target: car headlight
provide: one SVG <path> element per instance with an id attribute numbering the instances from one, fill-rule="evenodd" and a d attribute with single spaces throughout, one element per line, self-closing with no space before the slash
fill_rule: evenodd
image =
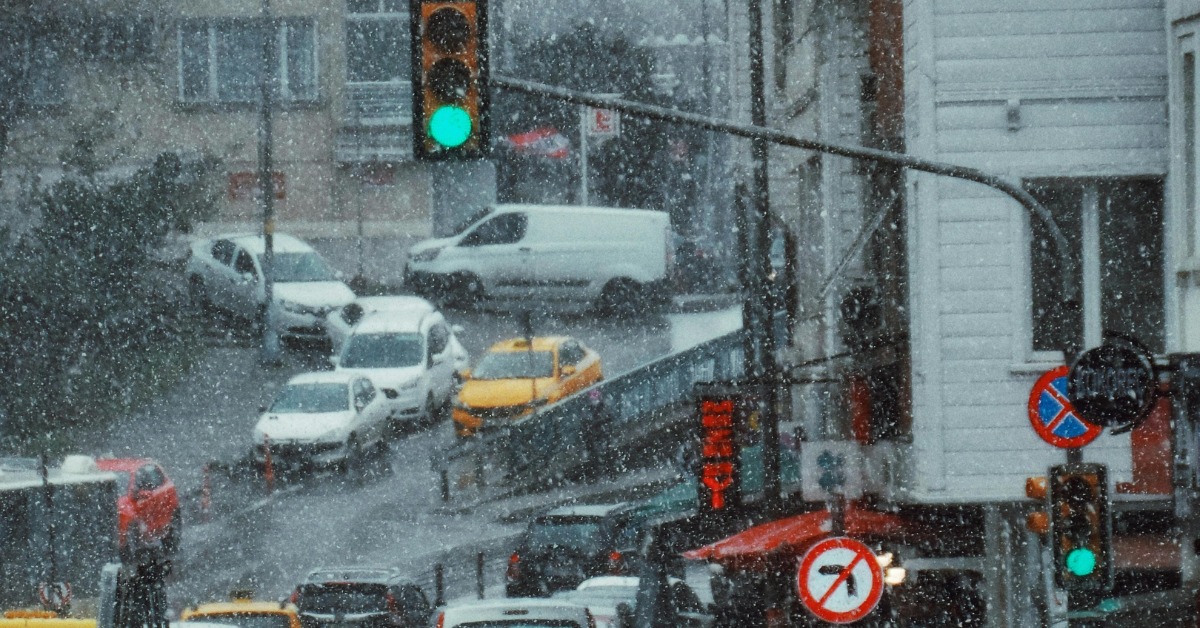
<path id="1" fill-rule="evenodd" d="M 429 262 L 435 260 L 438 256 L 440 254 L 441 248 L 432 248 L 410 254 L 411 260 L 415 262 Z"/>

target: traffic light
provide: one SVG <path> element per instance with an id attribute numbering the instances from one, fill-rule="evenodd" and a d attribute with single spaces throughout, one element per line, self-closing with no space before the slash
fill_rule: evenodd
<path id="1" fill-rule="evenodd" d="M 477 159 L 485 156 L 489 146 L 487 12 L 486 0 L 411 0 L 413 72 L 414 155 L 418 160 Z"/>
<path id="2" fill-rule="evenodd" d="M 1102 595 L 1111 589 L 1113 566 L 1111 539 L 1111 515 L 1108 496 L 1106 467 L 1098 464 L 1070 464 L 1051 467 L 1048 484 L 1050 503 L 1050 536 L 1057 585 L 1071 594 L 1079 594 L 1085 597 Z"/>

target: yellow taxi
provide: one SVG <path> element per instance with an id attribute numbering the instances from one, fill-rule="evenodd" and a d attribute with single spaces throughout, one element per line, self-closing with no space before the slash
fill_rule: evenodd
<path id="1" fill-rule="evenodd" d="M 61 617 L 56 613 L 49 611 L 10 610 L 5 612 L 0 620 L 0 628 L 96 628 L 97 623 L 95 619 Z"/>
<path id="2" fill-rule="evenodd" d="M 295 606 L 290 603 L 252 600 L 247 596 L 234 594 L 232 601 L 201 604 L 184 610 L 180 615 L 181 622 L 205 622 L 231 625 L 240 628 L 302 628 L 300 618 Z"/>
<path id="3" fill-rule="evenodd" d="M 471 437 L 481 428 L 524 416 L 547 404 L 555 402 L 603 380 L 601 360 L 596 352 L 570 336 L 547 336 L 543 337 L 509 339 L 493 344 L 472 370 L 463 372 L 464 382 L 454 402 L 452 415 L 456 436 Z"/>

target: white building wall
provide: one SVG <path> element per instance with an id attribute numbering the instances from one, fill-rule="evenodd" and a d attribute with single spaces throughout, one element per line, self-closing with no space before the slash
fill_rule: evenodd
<path id="1" fill-rule="evenodd" d="M 909 151 L 923 157 L 977 167 L 1015 178 L 1123 175 L 1166 175 L 1166 64 L 1162 0 L 909 0 L 905 6 L 906 140 Z M 1017 202 L 980 185 L 914 173 L 908 196 L 913 364 L 913 483 L 909 496 L 917 502 L 969 502 L 1023 499 L 1024 479 L 1066 459 L 1063 452 L 1040 441 L 1031 428 L 1026 409 L 1029 392 L 1038 375 L 1061 362 L 1061 357 L 1031 352 L 1029 222 Z M 1130 437 L 1104 435 L 1085 449 L 1085 460 L 1108 463 L 1113 482 L 1131 481 Z M 1016 130 L 1009 130 L 1008 109 L 1015 106 L 1020 114 Z"/>

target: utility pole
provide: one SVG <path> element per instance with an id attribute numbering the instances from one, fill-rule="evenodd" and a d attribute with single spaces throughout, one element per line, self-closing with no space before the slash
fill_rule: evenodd
<path id="1" fill-rule="evenodd" d="M 757 329 L 747 329 L 747 333 L 757 333 L 760 339 L 758 349 L 759 367 L 751 376 L 760 387 L 762 394 L 761 420 L 763 444 L 764 502 L 769 512 L 777 512 L 781 501 L 778 399 L 778 369 L 775 363 L 774 315 L 775 306 L 769 280 L 772 270 L 770 258 L 771 232 L 769 185 L 768 140 L 758 135 L 750 141 L 753 166 L 752 202 L 754 219 L 756 263 L 749 293 L 759 312 Z M 761 128 L 766 128 L 766 99 L 765 86 L 762 0 L 750 0 L 748 8 L 750 88 L 751 94 L 751 125 Z"/>
<path id="2" fill-rule="evenodd" d="M 264 251 L 263 261 L 264 303 L 262 317 L 262 347 L 260 359 L 263 364 L 275 365 L 280 363 L 280 348 L 278 336 L 274 333 L 273 264 L 274 201 L 275 195 L 273 172 L 273 100 L 275 85 L 276 60 L 275 47 L 278 35 L 269 0 L 261 0 L 262 37 L 260 85 L 261 89 L 261 103 L 258 130 L 259 190 L 262 198 Z"/>
<path id="3" fill-rule="evenodd" d="M 580 159 L 580 206 L 587 206 L 589 203 L 588 142 L 588 113 L 590 108 L 582 104 L 579 108 Z"/>

